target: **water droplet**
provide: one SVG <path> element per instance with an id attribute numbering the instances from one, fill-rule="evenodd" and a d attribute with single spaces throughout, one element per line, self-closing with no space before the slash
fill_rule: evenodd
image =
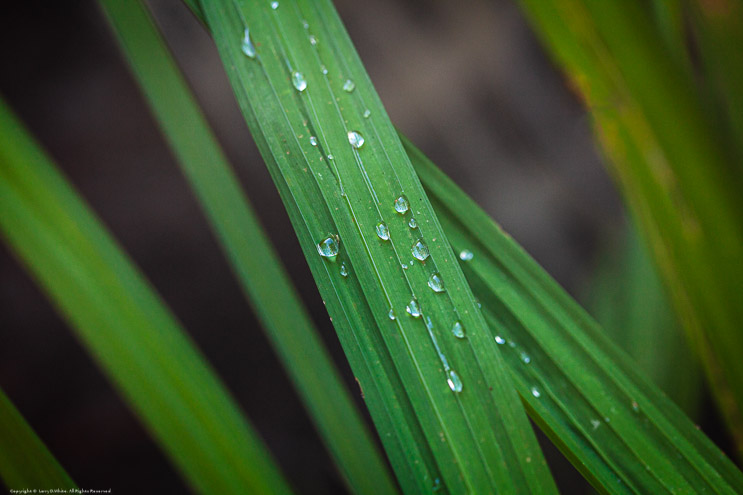
<path id="1" fill-rule="evenodd" d="M 389 319 L 391 320 L 395 320 L 396 318 L 396 316 L 393 309 L 391 308 L 388 314 Z"/>
<path id="2" fill-rule="evenodd" d="M 498 335 L 496 335 L 495 338 L 496 343 L 500 345 L 502 345 L 506 342 L 504 338 Z"/>
<path id="3" fill-rule="evenodd" d="M 250 39 L 249 28 L 246 27 L 244 30 L 244 37 L 242 41 L 241 49 L 244 54 L 250 58 L 255 58 L 256 54 L 256 51 L 254 46 Z"/>
<path id="4" fill-rule="evenodd" d="M 313 146 L 317 146 L 318 145 L 318 141 L 316 137 L 314 136 L 310 136 L 309 140 L 311 145 Z"/>
<path id="5" fill-rule="evenodd" d="M 522 351 L 520 354 L 521 361 L 522 360 L 525 364 L 529 364 L 531 361 L 531 360 L 530 356 L 526 353 Z"/>
<path id="6" fill-rule="evenodd" d="M 480 308 L 481 310 L 482 306 L 481 302 L 477 299 L 474 301 L 476 301 L 478 308 Z"/>
<path id="7" fill-rule="evenodd" d="M 325 75 L 329 74 L 328 73 L 328 70 L 323 64 L 321 67 L 321 72 Z"/>
<path id="8" fill-rule="evenodd" d="M 415 298 L 414 297 L 406 307 L 406 311 L 414 318 L 418 318 L 422 315 L 421 310 L 419 304 Z"/>
<path id="9" fill-rule="evenodd" d="M 474 255 L 473 254 L 469 249 L 465 249 L 461 251 L 459 255 L 460 259 L 464 261 L 468 261 L 472 260 Z"/>
<path id="10" fill-rule="evenodd" d="M 307 88 L 307 83 L 302 73 L 295 70 L 292 74 L 292 83 L 297 90 L 301 92 Z"/>
<path id="11" fill-rule="evenodd" d="M 335 261 L 339 251 L 339 240 L 338 236 L 330 235 L 317 244 L 317 249 L 319 254 L 324 257 L 329 259 L 331 261 Z"/>
<path id="12" fill-rule="evenodd" d="M 277 1 L 272 1 L 271 3 L 271 7 L 273 10 L 277 10 L 279 6 L 279 2 Z"/>
<path id="13" fill-rule="evenodd" d="M 401 214 L 405 214 L 409 208 L 409 204 L 407 199 L 404 195 L 400 195 L 394 202 L 394 207 L 397 212 Z"/>
<path id="14" fill-rule="evenodd" d="M 318 41 L 315 35 L 310 35 L 309 38 L 310 43 L 314 46 L 315 45 L 316 45 Z"/>
<path id="15" fill-rule="evenodd" d="M 445 291 L 443 279 L 441 277 L 438 272 L 433 272 L 430 276 L 428 282 L 428 286 L 435 292 L 443 292 Z"/>
<path id="16" fill-rule="evenodd" d="M 365 144 L 365 140 L 361 134 L 355 131 L 349 131 L 347 134 L 348 140 L 354 149 L 359 149 Z"/>
<path id="17" fill-rule="evenodd" d="M 513 341 L 508 341 L 508 346 L 512 348 L 515 348 L 516 347 L 516 343 Z"/>
<path id="18" fill-rule="evenodd" d="M 456 321 L 453 325 L 452 330 L 453 335 L 458 338 L 461 339 L 465 337 L 464 327 L 460 321 Z"/>
<path id="19" fill-rule="evenodd" d="M 340 269 L 340 273 L 344 278 L 348 276 L 349 272 L 347 267 L 345 263 L 342 263 Z"/>
<path id="20" fill-rule="evenodd" d="M 408 265 L 403 263 L 402 265 L 401 265 L 404 270 L 407 270 L 409 268 Z"/>
<path id="21" fill-rule="evenodd" d="M 369 118 L 371 114 L 371 111 L 368 109 L 366 109 L 363 114 L 364 119 L 365 118 Z"/>
<path id="22" fill-rule="evenodd" d="M 411 217 L 408 223 L 408 224 L 411 229 L 415 229 L 418 227 L 417 222 L 415 219 L 416 218 Z"/>
<path id="23" fill-rule="evenodd" d="M 348 79 L 347 79 L 344 84 L 342 88 L 345 91 L 349 93 L 353 92 L 355 88 L 355 84 L 352 80 Z"/>
<path id="24" fill-rule="evenodd" d="M 597 419 L 591 419 L 590 421 L 593 428 L 593 430 L 595 430 L 601 425 L 601 421 Z"/>
<path id="25" fill-rule="evenodd" d="M 530 392 L 531 390 L 531 394 L 536 398 L 539 398 L 541 395 L 540 391 L 535 387 L 531 387 Z"/>
<path id="26" fill-rule="evenodd" d="M 334 158 L 335 157 L 331 154 L 328 154 L 327 157 L 329 160 L 333 160 Z"/>
<path id="27" fill-rule="evenodd" d="M 419 240 L 413 246 L 411 250 L 412 253 L 415 258 L 421 261 L 426 260 L 429 256 L 429 251 L 427 246 L 423 242 Z"/>
<path id="28" fill-rule="evenodd" d="M 449 370 L 448 374 L 449 376 L 447 382 L 449 386 L 452 391 L 458 393 L 462 391 L 463 385 L 461 380 L 457 373 L 453 370 Z"/>
<path id="29" fill-rule="evenodd" d="M 438 478 L 436 478 L 432 487 L 432 491 L 434 492 L 438 492 L 441 488 L 441 480 Z"/>
<path id="30" fill-rule="evenodd" d="M 376 227 L 376 232 L 379 238 L 385 241 L 389 240 L 390 236 L 389 231 L 387 226 L 384 222 L 380 222 Z"/>

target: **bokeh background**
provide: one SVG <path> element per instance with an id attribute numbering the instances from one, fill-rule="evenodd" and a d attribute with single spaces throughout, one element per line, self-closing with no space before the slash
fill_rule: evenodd
<path id="1" fill-rule="evenodd" d="M 82 0 L 71 2 L 13 2 L 0 15 L 0 93 L 31 129 L 181 320 L 263 436 L 293 484 L 302 493 L 345 493 L 341 482 L 243 296 L 197 204 L 147 109 L 95 2 Z M 592 138 L 590 119 L 573 90 L 544 52 L 513 0 L 465 1 L 340 0 L 335 3 L 393 121 L 489 213 L 574 296 L 583 299 L 591 292 L 596 267 L 607 251 L 622 244 L 628 220 Z M 112 488 L 115 493 L 181 493 L 188 489 L 6 246 L 0 245 L 0 385 L 82 488 Z M 178 0 L 154 0 L 150 3 L 173 50 L 288 270 L 357 399 L 356 387 L 280 200 L 241 117 L 215 49 L 208 35 Z M 568 463 L 552 451 L 553 471 L 566 494 L 588 490 Z M 703 392 L 697 421 L 716 441 L 725 442 L 717 416 Z"/>

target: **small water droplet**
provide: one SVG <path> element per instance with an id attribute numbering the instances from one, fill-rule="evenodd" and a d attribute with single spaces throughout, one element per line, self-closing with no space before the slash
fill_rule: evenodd
<path id="1" fill-rule="evenodd" d="M 321 69 L 322 74 L 327 75 L 328 73 L 328 69 L 323 65 L 322 64 Z"/>
<path id="2" fill-rule="evenodd" d="M 342 263 L 340 269 L 340 273 L 344 278 L 348 276 L 349 272 L 347 267 L 345 263 Z"/>
<path id="3" fill-rule="evenodd" d="M 609 423 L 610 422 L 610 418 L 606 416 L 603 419 L 605 423 Z"/>
<path id="4" fill-rule="evenodd" d="M 464 261 L 468 261 L 472 260 L 474 255 L 473 254 L 469 249 L 465 249 L 461 251 L 459 255 L 460 259 Z"/>
<path id="5" fill-rule="evenodd" d="M 331 154 L 328 154 L 327 157 L 329 160 L 333 160 L 334 158 L 335 157 Z"/>
<path id="6" fill-rule="evenodd" d="M 409 268 L 408 265 L 403 263 L 402 265 L 401 265 L 404 270 L 407 270 Z"/>
<path id="7" fill-rule="evenodd" d="M 408 224 L 411 229 L 415 229 L 418 227 L 417 222 L 415 219 L 416 218 L 411 217 L 408 223 Z"/>
<path id="8" fill-rule="evenodd" d="M 309 38 L 310 43 L 314 46 L 316 45 L 318 41 L 315 35 L 310 35 Z"/>
<path id="9" fill-rule="evenodd" d="M 481 310 L 482 306 L 481 302 L 477 299 L 474 301 L 476 301 L 478 308 L 480 308 Z"/>
<path id="10" fill-rule="evenodd" d="M 271 3 L 271 7 L 273 10 L 277 10 L 279 6 L 279 2 L 277 1 L 272 1 Z"/>
<path id="11" fill-rule="evenodd" d="M 462 391 L 463 385 L 461 380 L 457 373 L 453 370 L 449 370 L 448 374 L 449 376 L 447 382 L 449 386 L 452 391 L 458 393 Z"/>
<path id="12" fill-rule="evenodd" d="M 429 252 L 428 248 L 422 241 L 418 240 L 411 249 L 412 255 L 417 259 L 421 261 L 425 261 L 429 256 Z"/>
<path id="13" fill-rule="evenodd" d="M 441 480 L 438 478 L 436 478 L 432 487 L 432 491 L 434 492 L 438 492 L 441 488 Z"/>
<path id="14" fill-rule="evenodd" d="M 601 425 L 601 421 L 597 419 L 591 419 L 590 421 L 593 428 L 593 430 L 595 430 Z"/>
<path id="15" fill-rule="evenodd" d="M 244 37 L 242 41 L 241 49 L 243 53 L 247 56 L 252 59 L 256 57 L 256 51 L 254 46 L 250 39 L 249 28 L 246 27 L 244 30 Z"/>
<path id="16" fill-rule="evenodd" d="M 640 410 L 639 404 L 635 401 L 633 401 L 632 404 L 632 408 L 635 413 L 639 412 Z"/>
<path id="17" fill-rule="evenodd" d="M 531 358 L 530 357 L 527 353 L 522 351 L 520 354 L 520 357 L 523 363 L 528 364 L 531 362 Z"/>
<path id="18" fill-rule="evenodd" d="M 422 315 L 421 311 L 420 306 L 416 299 L 414 298 L 413 298 L 406 307 L 406 311 L 414 318 L 418 318 Z"/>
<path id="19" fill-rule="evenodd" d="M 445 291 L 444 283 L 439 273 L 433 272 L 429 277 L 428 282 L 428 286 L 435 292 L 441 293 Z"/>
<path id="20" fill-rule="evenodd" d="M 318 141 L 316 137 L 314 136 L 310 136 L 309 140 L 311 145 L 313 146 L 317 146 L 318 145 Z"/>
<path id="21" fill-rule="evenodd" d="M 514 341 L 510 341 L 509 339 L 508 344 L 508 346 L 512 348 L 515 348 L 516 347 L 516 343 Z"/>
<path id="22" fill-rule="evenodd" d="M 355 131 L 349 131 L 347 134 L 348 140 L 354 149 L 359 149 L 365 144 L 365 140 L 361 134 Z"/>
<path id="23" fill-rule="evenodd" d="M 539 398 L 541 395 L 540 391 L 535 387 L 531 387 L 530 392 L 531 390 L 531 394 L 536 398 Z"/>
<path id="24" fill-rule="evenodd" d="M 351 79 L 347 79 L 344 83 L 343 87 L 342 88 L 343 90 L 349 93 L 353 92 L 355 88 L 355 84 Z"/>
<path id="25" fill-rule="evenodd" d="M 384 222 L 380 222 L 376 227 L 376 232 L 379 238 L 385 241 L 389 240 L 390 238 L 389 230 L 387 226 Z"/>
<path id="26" fill-rule="evenodd" d="M 496 335 L 495 338 L 494 338 L 497 344 L 502 345 L 506 342 L 504 338 L 498 335 Z"/>
<path id="27" fill-rule="evenodd" d="M 319 254 L 324 257 L 334 262 L 337 257 L 339 250 L 339 240 L 338 236 L 330 235 L 317 244 L 317 249 Z"/>
<path id="28" fill-rule="evenodd" d="M 407 199 L 404 195 L 400 195 L 394 202 L 394 207 L 397 212 L 401 214 L 405 214 L 409 208 L 409 204 Z"/>
<path id="29" fill-rule="evenodd" d="M 464 327 L 460 321 L 456 321 L 453 325 L 452 330 L 453 335 L 458 338 L 461 339 L 465 337 Z"/>
<path id="30" fill-rule="evenodd" d="M 301 92 L 307 88 L 307 83 L 302 73 L 295 70 L 292 74 L 292 83 L 295 88 L 296 89 Z"/>
<path id="31" fill-rule="evenodd" d="M 366 109 L 363 114 L 364 119 L 365 118 L 369 118 L 371 114 L 371 111 L 368 109 Z"/>
<path id="32" fill-rule="evenodd" d="M 388 314 L 389 319 L 391 320 L 395 320 L 396 318 L 396 316 L 394 312 L 394 309 L 391 308 Z"/>

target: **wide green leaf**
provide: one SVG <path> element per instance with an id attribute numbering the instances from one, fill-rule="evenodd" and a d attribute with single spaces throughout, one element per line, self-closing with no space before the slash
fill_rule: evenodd
<path id="1" fill-rule="evenodd" d="M 361 387 L 395 387 L 380 395 L 382 404 L 370 404 L 380 396 L 365 396 L 402 484 L 455 491 L 554 492 L 554 484 L 495 343 L 421 185 L 332 5 L 327 2 L 267 2 L 203 1 L 201 5 L 249 127 L 277 185 L 355 372 L 374 375 L 375 384 L 360 379 Z M 347 349 L 371 337 L 374 350 L 362 344 L 359 352 Z M 404 448 L 402 467 L 392 450 Z M 456 338 L 458 324 L 464 328 L 467 339 Z M 383 408 L 395 414 L 376 415 Z"/>
<path id="2" fill-rule="evenodd" d="M 0 229 L 5 239 L 52 301 L 173 462 L 196 489 L 203 493 L 291 493 L 260 439 L 243 417 L 234 401 L 170 312 L 94 215 L 27 133 L 4 103 L 0 101 L 0 211 Z"/>
<path id="3" fill-rule="evenodd" d="M 0 479 L 9 490 L 34 489 L 64 489 L 71 490 L 77 488 L 74 482 L 26 421 L 2 390 L 0 390 Z"/>
<path id="4" fill-rule="evenodd" d="M 396 489 L 375 444 L 332 363 L 315 328 L 242 191 L 237 180 L 147 11 L 140 1 L 122 0 L 101 0 L 102 4 L 141 87 L 172 148 L 185 175 L 197 195 L 245 293 L 252 302 L 271 341 L 334 459 L 350 486 L 357 493 L 394 493 Z"/>

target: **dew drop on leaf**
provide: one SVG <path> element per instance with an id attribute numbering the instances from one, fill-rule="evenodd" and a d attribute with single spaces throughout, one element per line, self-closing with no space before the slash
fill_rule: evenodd
<path id="1" fill-rule="evenodd" d="M 506 342 L 504 338 L 499 335 L 496 335 L 494 338 L 496 343 L 500 345 L 502 345 Z"/>
<path id="2" fill-rule="evenodd" d="M 413 246 L 411 250 L 412 255 L 417 259 L 421 261 L 425 261 L 429 256 L 429 251 L 427 246 L 423 242 L 419 240 Z"/>
<path id="3" fill-rule="evenodd" d="M 302 73 L 295 70 L 292 74 L 292 83 L 295 88 L 296 89 L 301 92 L 307 88 L 307 83 Z"/>
<path id="4" fill-rule="evenodd" d="M 405 214 L 409 208 L 409 204 L 407 199 L 404 195 L 400 195 L 394 202 L 394 207 L 397 212 L 401 214 Z"/>
<path id="5" fill-rule="evenodd" d="M 408 223 L 408 224 L 411 229 L 415 229 L 418 227 L 417 222 L 415 219 L 416 218 L 411 217 Z"/>
<path id="6" fill-rule="evenodd" d="M 461 322 L 460 321 L 456 321 L 453 325 L 452 330 L 452 334 L 456 337 L 460 339 L 462 339 L 465 337 L 465 333 L 464 328 Z"/>
<path id="7" fill-rule="evenodd" d="M 445 291 L 444 284 L 443 280 L 438 272 L 434 272 L 429 276 L 428 285 L 434 292 L 440 293 Z"/>
<path id="8" fill-rule="evenodd" d="M 339 272 L 340 270 L 340 275 L 344 277 L 344 278 L 348 276 L 349 272 L 347 267 L 345 263 L 342 263 Z"/>
<path id="9" fill-rule="evenodd" d="M 465 249 L 461 251 L 459 255 L 460 259 L 464 261 L 468 261 L 472 260 L 474 255 L 473 254 L 469 249 Z"/>
<path id="10" fill-rule="evenodd" d="M 321 256 L 326 258 L 331 261 L 335 261 L 337 257 L 339 250 L 339 240 L 338 236 L 329 235 L 317 244 L 317 248 L 318 252 Z"/>
<path id="11" fill-rule="evenodd" d="M 406 307 L 406 311 L 413 317 L 418 318 L 422 315 L 421 311 L 420 306 L 416 299 L 414 297 L 408 304 Z"/>
<path id="12" fill-rule="evenodd" d="M 364 145 L 365 141 L 364 137 L 356 131 L 349 131 L 347 134 L 348 140 L 351 145 L 354 149 L 359 149 Z"/>
<path id="13" fill-rule="evenodd" d="M 539 398 L 541 395 L 540 391 L 535 387 L 531 387 L 530 392 L 531 390 L 531 394 L 536 398 Z"/>
<path id="14" fill-rule="evenodd" d="M 355 88 L 355 84 L 351 79 L 347 79 L 344 83 L 343 87 L 342 88 L 343 90 L 349 93 L 353 92 Z"/>
<path id="15" fill-rule="evenodd" d="M 380 222 L 376 227 L 376 232 L 379 238 L 385 241 L 389 240 L 390 238 L 389 230 L 387 226 L 384 222 Z"/>
<path id="16" fill-rule="evenodd" d="M 391 320 L 395 320 L 396 318 L 396 316 L 394 312 L 394 309 L 391 308 L 388 314 L 389 319 Z"/>
<path id="17" fill-rule="evenodd" d="M 310 136 L 309 140 L 311 145 L 316 147 L 318 145 L 318 141 L 316 137 L 314 136 Z"/>
<path id="18" fill-rule="evenodd" d="M 273 10 L 277 10 L 279 6 L 279 2 L 277 1 L 272 1 L 270 5 Z"/>
<path id="19" fill-rule="evenodd" d="M 244 30 L 244 36 L 242 41 L 241 48 L 242 52 L 247 56 L 252 59 L 254 59 L 256 55 L 256 51 L 254 46 L 250 38 L 249 29 L 247 26 Z"/>
<path id="20" fill-rule="evenodd" d="M 452 391 L 458 393 L 462 391 L 463 385 L 461 380 L 457 373 L 453 370 L 449 370 L 447 382 L 449 386 Z"/>

